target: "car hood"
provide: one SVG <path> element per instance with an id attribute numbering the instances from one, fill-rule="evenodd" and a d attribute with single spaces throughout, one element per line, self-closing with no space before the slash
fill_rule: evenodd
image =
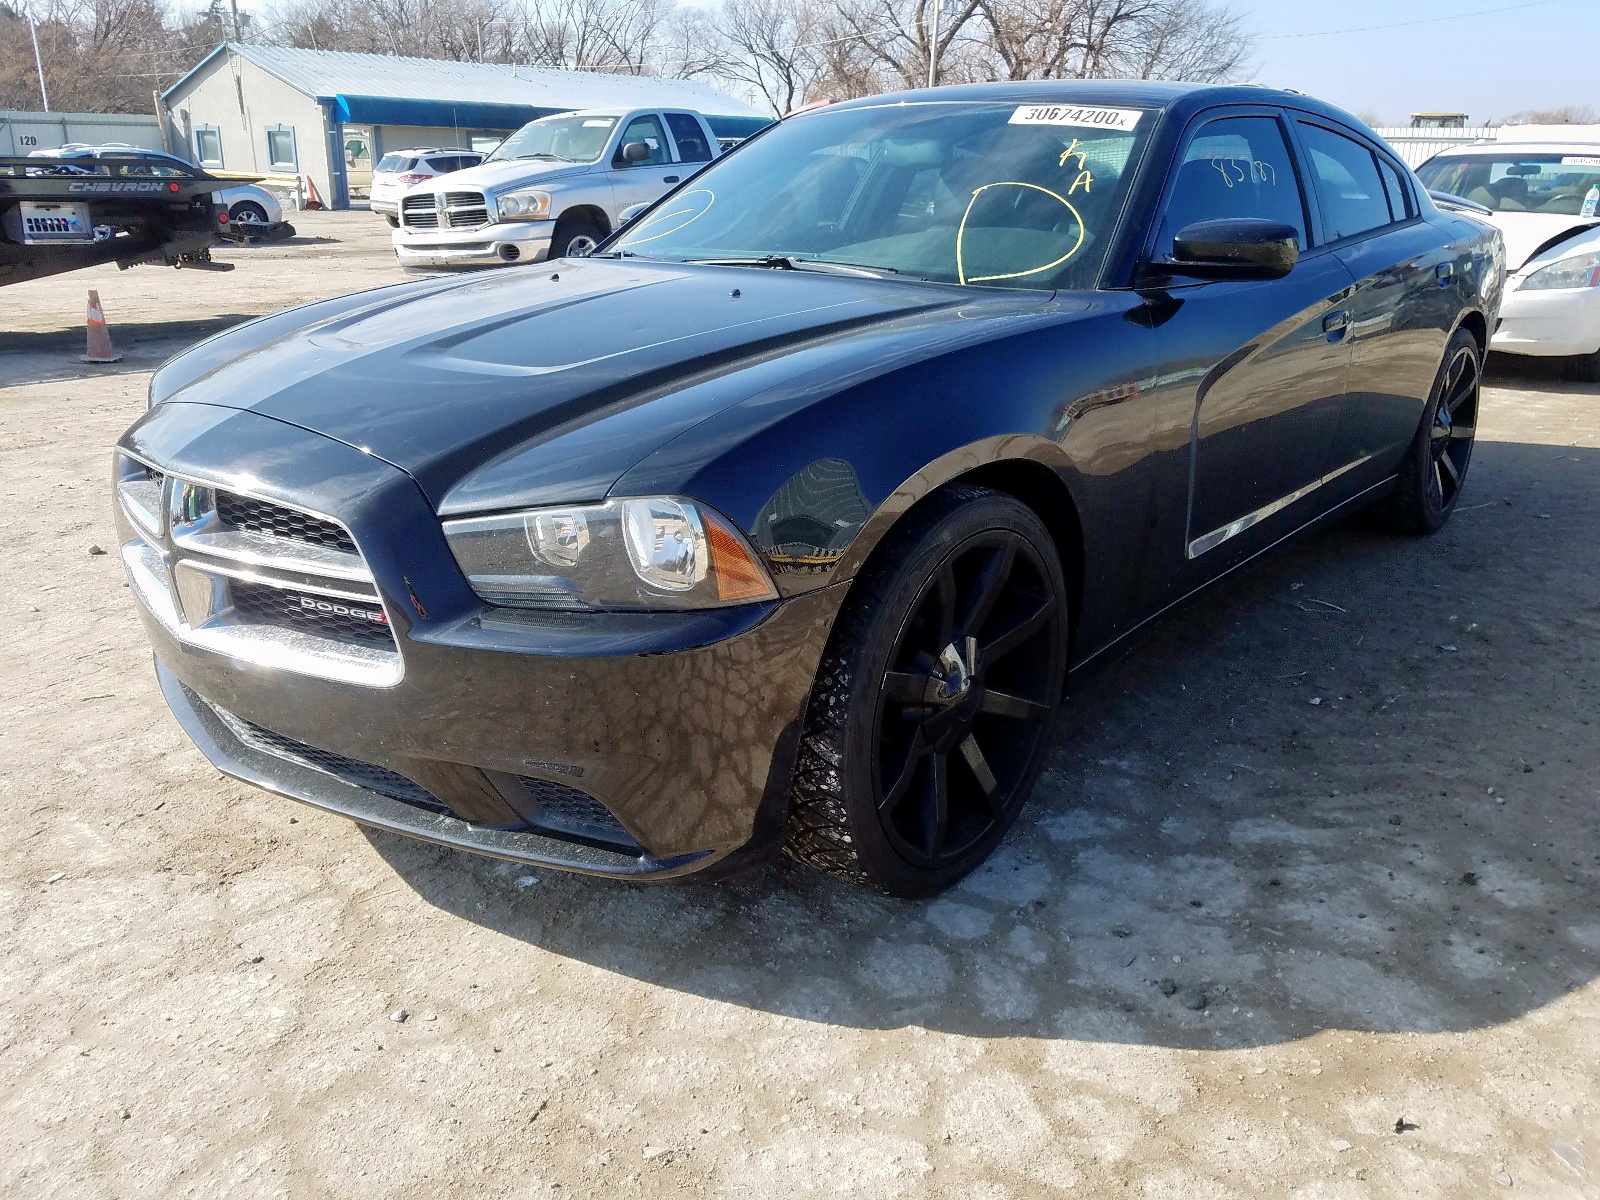
<path id="1" fill-rule="evenodd" d="M 1506 244 L 1508 267 L 1513 272 L 1519 269 L 1532 257 L 1546 247 L 1600 225 L 1600 219 L 1548 213 L 1495 212 L 1478 215 L 1478 219 L 1491 223 L 1501 230 Z"/>
<path id="2" fill-rule="evenodd" d="M 409 191 L 426 192 L 472 189 L 486 191 L 498 191 L 515 184 L 548 182 L 589 173 L 594 164 L 579 164 L 523 159 L 482 163 L 477 166 L 435 177 L 413 186 Z"/>
<path id="3" fill-rule="evenodd" d="M 981 300 L 956 287 L 797 272 L 593 259 L 502 270 L 489 275 L 392 287 L 277 315 L 216 337 L 162 368 L 152 385 L 152 399 L 223 406 L 254 411 L 345 442 L 409 472 L 437 504 L 468 474 L 515 451 L 599 423 L 607 432 L 570 439 L 587 445 L 585 465 L 568 464 L 561 486 L 598 498 L 625 469 L 702 418 L 749 396 L 751 382 L 738 377 L 797 352 L 908 320 L 950 327 L 944 338 L 978 335 L 985 320 L 1044 307 L 1048 293 L 1018 293 Z M 492 508 L 494 498 L 481 495 L 451 504 Z M 631 420 L 601 422 L 623 411 Z"/>

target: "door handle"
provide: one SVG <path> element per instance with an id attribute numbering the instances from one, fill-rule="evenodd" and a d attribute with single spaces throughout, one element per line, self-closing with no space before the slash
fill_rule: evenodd
<path id="1" fill-rule="evenodd" d="M 1350 323 L 1350 314 L 1348 310 L 1336 310 L 1325 315 L 1322 324 L 1323 331 L 1330 335 L 1330 340 L 1337 340 L 1335 335 L 1342 335 L 1347 329 Z"/>
<path id="2" fill-rule="evenodd" d="M 1453 263 L 1446 262 L 1439 264 L 1436 268 L 1436 279 L 1441 287 L 1448 286 L 1453 277 Z"/>
<path id="3" fill-rule="evenodd" d="M 668 184 L 680 182 L 680 176 L 677 175 L 665 176 L 663 182 Z"/>

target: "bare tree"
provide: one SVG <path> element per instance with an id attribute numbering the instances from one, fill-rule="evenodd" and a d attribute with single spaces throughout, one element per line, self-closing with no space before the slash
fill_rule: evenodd
<path id="1" fill-rule="evenodd" d="M 1600 123 L 1600 115 L 1590 105 L 1566 104 L 1554 108 L 1523 110 L 1505 117 L 1502 124 L 1589 124 Z"/>
<path id="2" fill-rule="evenodd" d="M 1109 74 L 1147 79 L 1178 79 L 1199 82 L 1214 82 L 1235 79 L 1242 73 L 1250 48 L 1242 17 L 1232 10 L 1201 0 L 1158 0 L 1109 30 L 1094 74 Z"/>
<path id="3" fill-rule="evenodd" d="M 823 38 L 815 9 L 798 5 L 789 0 L 725 0 L 720 12 L 709 23 L 720 48 L 718 73 L 725 79 L 748 87 L 778 114 L 793 109 L 813 92 L 824 71 Z"/>

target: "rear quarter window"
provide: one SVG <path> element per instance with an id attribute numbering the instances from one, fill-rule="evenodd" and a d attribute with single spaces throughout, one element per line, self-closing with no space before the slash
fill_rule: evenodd
<path id="1" fill-rule="evenodd" d="M 380 161 L 375 169 L 382 172 L 401 173 L 411 171 L 417 160 L 413 157 L 395 154 L 387 154 Z"/>

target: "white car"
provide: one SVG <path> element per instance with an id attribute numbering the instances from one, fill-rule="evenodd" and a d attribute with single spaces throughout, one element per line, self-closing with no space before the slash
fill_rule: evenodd
<path id="1" fill-rule="evenodd" d="M 230 224 L 238 226 L 277 226 L 285 220 L 281 204 L 269 191 L 254 184 L 238 184 L 212 193 L 218 206 L 226 208 Z M 163 174 L 163 168 L 170 165 L 176 173 L 187 175 L 194 168 L 183 160 L 160 151 L 118 143 L 95 146 L 81 143 L 71 143 L 54 150 L 31 151 L 29 157 L 115 159 L 134 159 L 149 165 L 149 174 L 158 177 Z"/>
<path id="2" fill-rule="evenodd" d="M 1506 245 L 1508 278 L 1498 326 L 1491 340 L 1491 349 L 1504 353 L 1569 359 L 1572 372 L 1582 378 L 1600 381 L 1600 215 L 1600 141 L 1510 141 L 1503 138 L 1442 151 L 1416 169 L 1426 187 L 1465 198 L 1490 210 L 1482 218 L 1500 228 Z"/>
<path id="3" fill-rule="evenodd" d="M 441 175 L 476 166 L 483 160 L 485 154 L 457 147 L 413 148 L 386 153 L 373 170 L 369 199 L 370 209 L 385 216 L 391 226 L 398 226 L 399 198 L 410 187 Z"/>

